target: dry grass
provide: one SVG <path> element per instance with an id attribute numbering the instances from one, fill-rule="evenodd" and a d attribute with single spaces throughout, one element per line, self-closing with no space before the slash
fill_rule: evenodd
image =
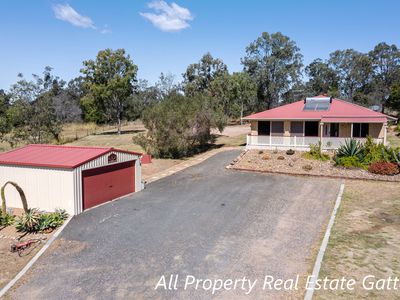
<path id="1" fill-rule="evenodd" d="M 381 291 L 377 290 L 369 291 L 362 288 L 362 281 L 364 277 L 371 274 L 378 278 L 386 278 L 390 276 L 400 276 L 400 241 L 398 237 L 400 233 L 400 185 L 396 183 L 388 183 L 347 181 L 341 206 L 334 225 L 329 243 L 323 262 L 320 277 L 339 278 L 343 276 L 348 279 L 353 278 L 357 281 L 354 291 L 316 291 L 315 299 L 351 299 L 372 298 L 399 299 L 398 291 Z"/>
<path id="2" fill-rule="evenodd" d="M 389 128 L 388 129 L 387 140 L 388 140 L 391 146 L 396 147 L 400 147 L 400 133 L 395 130 L 396 128 L 397 127 L 393 126 Z"/>

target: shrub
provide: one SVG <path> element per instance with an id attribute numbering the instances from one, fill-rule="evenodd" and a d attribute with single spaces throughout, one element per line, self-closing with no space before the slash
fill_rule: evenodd
<path id="1" fill-rule="evenodd" d="M 363 155 L 363 164 L 368 165 L 375 162 L 382 161 L 390 161 L 391 159 L 391 150 L 387 147 L 386 147 L 381 143 L 375 143 L 372 138 L 368 135 L 367 140 L 363 146 L 362 157 Z"/>
<path id="2" fill-rule="evenodd" d="M 264 151 L 262 150 L 260 150 L 259 149 L 258 154 L 260 154 L 260 155 L 264 153 Z"/>
<path id="3" fill-rule="evenodd" d="M 28 209 L 28 211 L 21 216 L 22 217 L 17 218 L 15 228 L 16 226 L 17 231 L 22 232 L 34 232 L 38 231 L 39 227 L 40 219 L 40 215 L 37 209 Z"/>
<path id="4" fill-rule="evenodd" d="M 316 143 L 318 144 L 311 144 L 309 145 L 310 149 L 309 151 L 304 153 L 303 156 L 304 158 L 311 159 L 326 161 L 329 160 L 329 155 L 325 153 L 322 152 L 322 147 L 321 142 Z"/>
<path id="5" fill-rule="evenodd" d="M 177 94 L 173 94 L 161 102 L 148 108 L 144 112 L 142 118 L 143 123 L 147 130 L 146 134 L 134 136 L 133 141 L 143 147 L 147 153 L 151 154 L 157 158 L 178 158 L 190 155 L 198 152 L 204 149 L 208 144 L 213 142 L 215 138 L 211 133 L 211 128 L 217 128 L 222 131 L 226 123 L 226 116 L 216 106 L 215 102 L 209 97 L 199 95 L 195 97 L 190 98 Z"/>
<path id="6" fill-rule="evenodd" d="M 6 213 L 5 215 L 1 214 L 0 219 L 0 226 L 9 226 L 13 224 L 15 220 L 15 218 L 12 214 Z"/>
<path id="7" fill-rule="evenodd" d="M 311 171 L 313 168 L 311 165 L 307 164 L 308 165 L 304 165 L 303 164 L 302 169 L 306 171 Z"/>
<path id="8" fill-rule="evenodd" d="M 16 227 L 17 231 L 24 232 L 42 232 L 51 231 L 62 225 L 65 220 L 69 215 L 63 210 L 57 210 L 52 213 L 45 213 L 41 214 L 35 209 L 29 209 L 28 213 L 24 213 L 21 217 L 17 219 L 16 223 Z"/>
<path id="9" fill-rule="evenodd" d="M 359 161 L 362 161 L 363 155 L 363 147 L 362 143 L 354 139 L 347 139 L 349 140 L 345 140 L 345 143 L 341 145 L 338 149 L 336 153 L 336 157 L 340 158 L 343 157 L 358 157 Z"/>
<path id="10" fill-rule="evenodd" d="M 346 156 L 344 157 L 336 157 L 336 159 L 335 160 L 337 165 L 342 166 L 346 168 L 358 168 L 363 166 L 358 157 L 356 156 Z"/>
<path id="11" fill-rule="evenodd" d="M 395 175 L 399 173 L 399 167 L 395 164 L 390 162 L 380 161 L 382 162 L 377 162 L 373 163 L 369 166 L 368 171 L 375 174 L 386 175 Z"/>
<path id="12" fill-rule="evenodd" d="M 290 149 L 286 151 L 286 154 L 289 155 L 294 155 L 295 153 L 295 151 L 291 149 Z"/>
<path id="13" fill-rule="evenodd" d="M 277 159 L 280 160 L 284 160 L 286 158 L 283 156 L 278 156 Z"/>

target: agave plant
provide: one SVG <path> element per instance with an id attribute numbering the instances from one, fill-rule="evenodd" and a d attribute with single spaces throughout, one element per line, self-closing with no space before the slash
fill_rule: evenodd
<path id="1" fill-rule="evenodd" d="M 30 209 L 20 217 L 17 219 L 15 227 L 16 227 L 17 231 L 22 232 L 34 232 L 38 231 L 39 227 L 40 219 L 40 214 L 37 209 L 33 208 L 34 209 Z"/>
<path id="2" fill-rule="evenodd" d="M 337 157 L 348 157 L 352 156 L 357 157 L 361 160 L 363 153 L 363 147 L 362 143 L 354 139 L 349 139 L 344 141 L 346 142 L 340 146 L 337 151 L 336 154 Z"/>
<path id="3" fill-rule="evenodd" d="M 15 219 L 15 218 L 12 214 L 6 213 L 5 215 L 1 214 L 0 217 L 0 225 L 3 226 L 9 226 L 13 224 Z"/>

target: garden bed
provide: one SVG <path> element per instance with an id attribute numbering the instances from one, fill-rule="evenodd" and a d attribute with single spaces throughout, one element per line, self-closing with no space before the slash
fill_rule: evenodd
<path id="1" fill-rule="evenodd" d="M 304 157 L 304 152 L 297 151 L 292 155 L 287 155 L 285 151 L 270 151 L 248 150 L 241 154 L 241 156 L 232 163 L 230 168 L 244 170 L 265 172 L 286 174 L 301 175 L 323 176 L 328 177 L 354 179 L 374 180 L 400 182 L 400 174 L 392 176 L 379 175 L 371 173 L 366 170 L 358 168 L 347 168 L 335 166 L 335 163 L 332 159 L 325 161 L 310 159 Z M 330 153 L 331 158 L 334 153 Z M 278 157 L 283 158 L 284 159 L 278 159 Z"/>
<path id="2" fill-rule="evenodd" d="M 0 274 L 0 289 L 4 287 L 29 261 L 44 245 L 54 232 L 40 233 L 28 233 L 18 232 L 14 226 L 9 226 L 5 227 L 0 227 L 0 263 L 1 267 Z M 30 240 L 36 240 L 40 238 L 41 242 L 33 244 L 20 255 L 16 252 L 10 252 L 11 245 Z M 22 210 L 18 209 L 13 209 L 13 214 L 17 216 L 22 215 Z"/>

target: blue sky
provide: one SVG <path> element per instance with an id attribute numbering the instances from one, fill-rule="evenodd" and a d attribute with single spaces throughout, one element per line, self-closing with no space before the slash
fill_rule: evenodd
<path id="1" fill-rule="evenodd" d="M 329 53 L 337 49 L 353 48 L 365 52 L 381 41 L 400 46 L 400 1 L 338 0 L 334 1 L 278 0 L 274 1 L 236 0 L 183 0 L 160 2 L 136 0 L 102 1 L 98 0 L 84 1 L 72 0 L 68 1 L 46 0 L 25 1 L 19 0 L 2 0 L 0 4 L 0 88 L 6 89 L 17 80 L 16 75 L 20 72 L 29 78 L 32 73 L 41 73 L 46 65 L 53 67 L 55 74 L 67 80 L 79 75 L 83 60 L 93 58 L 99 50 L 106 48 L 125 48 L 139 68 L 139 78 L 155 82 L 161 72 L 176 74 L 178 81 L 189 63 L 197 62 L 202 55 L 208 51 L 214 56 L 223 59 L 231 71 L 241 70 L 240 58 L 244 56 L 246 46 L 260 35 L 262 31 L 273 32 L 280 31 L 294 40 L 300 48 L 306 64 L 317 58 L 327 58 Z"/>

